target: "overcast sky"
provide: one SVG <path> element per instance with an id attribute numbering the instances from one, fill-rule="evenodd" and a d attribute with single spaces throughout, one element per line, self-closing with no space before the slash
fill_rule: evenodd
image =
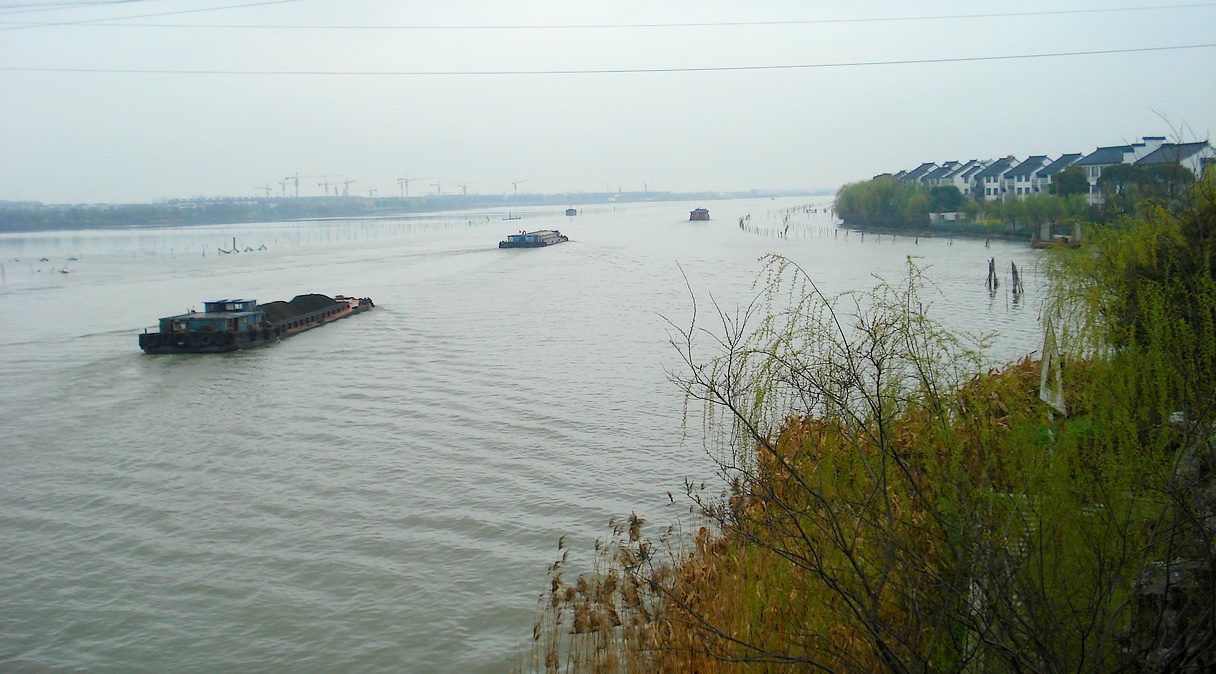
<path id="1" fill-rule="evenodd" d="M 348 181 L 351 194 L 400 194 L 398 178 L 411 177 L 411 195 L 437 190 L 489 194 L 536 192 L 635 190 L 691 191 L 830 187 L 931 161 L 1087 151 L 1153 134 L 1206 139 L 1216 130 L 1216 51 L 1214 47 L 994 60 L 999 57 L 1210 45 L 1216 42 L 1216 2 L 1126 0 L 916 1 L 517 0 L 513 2 L 366 0 L 125 0 L 0 0 L 0 200 L 35 200 L 47 203 L 132 202 L 195 196 L 255 196 L 267 185 L 277 196 L 285 176 L 300 174 L 300 196 L 321 195 L 320 181 Z"/>

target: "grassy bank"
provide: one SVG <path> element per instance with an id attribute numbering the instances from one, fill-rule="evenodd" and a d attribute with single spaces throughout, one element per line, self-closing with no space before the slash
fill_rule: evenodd
<path id="1" fill-rule="evenodd" d="M 688 368 L 676 380 L 709 421 L 725 490 L 711 493 L 690 486 L 688 495 L 700 518 L 695 532 L 672 528 L 652 536 L 637 517 L 622 521 L 599 551 L 596 572 L 572 579 L 555 563 L 525 669 L 556 671 L 983 671 L 1193 671 L 1215 665 L 1216 476 L 1216 184 L 1194 184 L 1189 200 L 1175 211 L 1154 208 L 1092 233 L 1089 248 L 1055 254 L 1048 335 L 1040 355 L 996 370 L 983 369 L 983 336 L 952 334 L 930 319 L 921 271 L 910 263 L 904 281 L 836 298 L 824 298 L 801 269 L 780 258 L 771 259 L 762 280 L 765 293 L 750 310 L 713 318 L 716 328 L 706 333 L 695 321 L 673 340 Z"/>

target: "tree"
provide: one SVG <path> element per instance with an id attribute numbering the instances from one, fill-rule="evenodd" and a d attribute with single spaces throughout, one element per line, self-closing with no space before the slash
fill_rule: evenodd
<path id="1" fill-rule="evenodd" d="M 892 229 L 904 229 L 926 226 L 928 221 L 929 199 L 925 189 L 916 183 L 905 183 L 888 176 L 880 176 L 868 181 L 845 185 L 838 191 L 835 204 L 835 210 L 845 222 L 853 225 Z"/>
<path id="2" fill-rule="evenodd" d="M 1109 216 L 1128 214 L 1147 205 L 1166 206 L 1175 210 L 1182 205 L 1181 200 L 1187 197 L 1187 189 L 1194 181 L 1194 174 L 1187 168 L 1175 163 L 1145 166 L 1123 164 L 1107 167 L 1097 182 L 1097 187 L 1105 197 L 1105 208 Z"/>
<path id="3" fill-rule="evenodd" d="M 1073 354 L 1101 357 L 1106 365 L 1090 389 L 1095 397 L 1106 396 L 1105 417 L 1094 422 L 1117 429 L 1139 452 L 1163 457 L 1161 464 L 1146 472 L 1139 493 L 1161 506 L 1150 543 L 1156 548 L 1136 582 L 1143 590 L 1129 643 L 1155 651 L 1153 662 L 1157 671 L 1191 671 L 1213 667 L 1216 633 L 1216 473 L 1216 298 L 1216 175 L 1190 185 L 1180 207 L 1173 210 L 1150 204 L 1139 218 L 1125 218 L 1091 233 L 1089 251 L 1068 253 L 1056 260 L 1053 314 L 1064 317 L 1066 343 Z M 1134 413 L 1121 418 L 1112 411 L 1134 405 Z"/>
<path id="4" fill-rule="evenodd" d="M 1049 194 L 1064 197 L 1080 194 L 1086 194 L 1089 190 L 1089 184 L 1084 169 L 1074 164 L 1055 174 L 1049 186 Z"/>
<path id="5" fill-rule="evenodd" d="M 1096 187 L 1109 199 L 1125 193 L 1128 189 L 1144 185 L 1151 180 L 1151 176 L 1144 168 L 1131 164 L 1117 164 L 1104 168 L 1096 183 Z"/>
<path id="6" fill-rule="evenodd" d="M 1186 195 L 1187 188 L 1195 182 L 1195 175 L 1190 169 L 1177 163 L 1167 163 L 1151 165 L 1146 168 L 1148 175 L 1151 179 L 1147 197 L 1162 203 L 1169 204 Z"/>
<path id="7" fill-rule="evenodd" d="M 693 357 L 693 331 L 681 332 L 686 394 L 722 414 L 723 435 L 733 449 L 720 464 L 731 491 L 720 501 L 692 495 L 729 542 L 732 555 L 747 554 L 783 581 L 780 589 L 723 621 L 678 584 L 660 585 L 687 625 L 712 624 L 703 630 L 708 652 L 736 659 L 787 663 L 828 670 L 939 671 L 1110 671 L 1141 666 L 1161 641 L 1137 632 L 1134 589 L 1144 568 L 1172 558 L 1185 548 L 1171 533 L 1145 528 L 1144 522 L 1178 522 L 1178 513 L 1158 500 L 1169 483 L 1145 478 L 1164 475 L 1171 463 L 1168 431 L 1141 444 L 1125 442 L 1129 431 L 1153 421 L 1130 413 L 1117 397 L 1134 395 L 1115 370 L 1089 375 L 1101 385 L 1074 389 L 1071 403 L 1077 420 L 1068 432 L 1053 426 L 1033 391 L 1038 369 L 1029 362 L 1003 376 L 973 376 L 980 352 L 927 318 L 920 272 L 912 266 L 905 284 L 833 301 L 819 296 L 809 278 L 787 262 L 775 259 L 763 305 L 776 308 L 749 332 L 750 311 L 723 321 L 722 354 L 707 364 Z M 791 626 L 767 617 L 773 606 L 804 618 Z M 779 297 L 804 298 L 783 310 Z"/>
<path id="8" fill-rule="evenodd" d="M 960 190 L 952 185 L 947 186 L 936 186 L 929 189 L 929 211 L 934 213 L 953 212 L 961 210 L 966 200 Z"/>

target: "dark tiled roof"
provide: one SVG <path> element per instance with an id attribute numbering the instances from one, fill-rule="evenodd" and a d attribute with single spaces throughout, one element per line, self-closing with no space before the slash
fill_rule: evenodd
<path id="1" fill-rule="evenodd" d="M 1163 144 L 1160 148 L 1136 161 L 1136 165 L 1147 165 L 1181 163 L 1210 146 L 1208 142 L 1195 142 L 1178 144 L 1170 143 Z"/>
<path id="2" fill-rule="evenodd" d="M 1036 155 L 1028 158 L 1023 162 L 1004 175 L 1011 177 L 1021 175 L 1031 175 L 1049 161 L 1046 155 Z"/>
<path id="3" fill-rule="evenodd" d="M 921 179 L 926 180 L 931 180 L 944 179 L 955 171 L 958 167 L 958 162 L 954 161 L 946 162 L 946 163 L 940 167 L 930 172 Z"/>
<path id="4" fill-rule="evenodd" d="M 973 160 L 973 163 L 969 166 L 961 173 L 961 177 L 965 180 L 970 180 L 974 178 L 976 174 L 985 169 L 988 166 L 978 160 Z"/>
<path id="5" fill-rule="evenodd" d="M 1133 149 L 1131 145 L 1124 145 L 1122 146 L 1100 147 L 1090 154 L 1076 162 L 1079 165 L 1085 166 L 1094 165 L 1110 165 L 1123 163 L 1124 154 L 1132 152 Z"/>
<path id="6" fill-rule="evenodd" d="M 976 164 L 976 160 L 972 159 L 965 162 L 958 163 L 950 172 L 949 177 L 953 178 L 962 175 Z"/>
<path id="7" fill-rule="evenodd" d="M 906 181 L 913 181 L 918 180 L 924 176 L 927 173 L 935 168 L 937 166 L 932 162 L 925 162 L 915 169 L 904 175 L 902 179 Z"/>
<path id="8" fill-rule="evenodd" d="M 1009 169 L 1010 164 L 1015 160 L 1013 158 L 1007 157 L 996 161 L 974 176 L 975 179 L 980 179 L 988 177 L 994 177 L 999 176 Z"/>
<path id="9" fill-rule="evenodd" d="M 1041 177 L 1048 177 L 1060 172 L 1080 159 L 1082 155 L 1079 153 L 1064 154 L 1059 158 L 1045 167 L 1036 172 L 1036 176 Z"/>

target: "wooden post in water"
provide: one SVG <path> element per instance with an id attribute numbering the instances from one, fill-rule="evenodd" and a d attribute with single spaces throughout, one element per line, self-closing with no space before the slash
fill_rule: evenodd
<path id="1" fill-rule="evenodd" d="M 990 258 L 987 281 L 986 282 L 986 286 L 990 292 L 995 292 L 999 285 L 999 281 L 997 276 L 995 262 L 995 258 Z"/>

